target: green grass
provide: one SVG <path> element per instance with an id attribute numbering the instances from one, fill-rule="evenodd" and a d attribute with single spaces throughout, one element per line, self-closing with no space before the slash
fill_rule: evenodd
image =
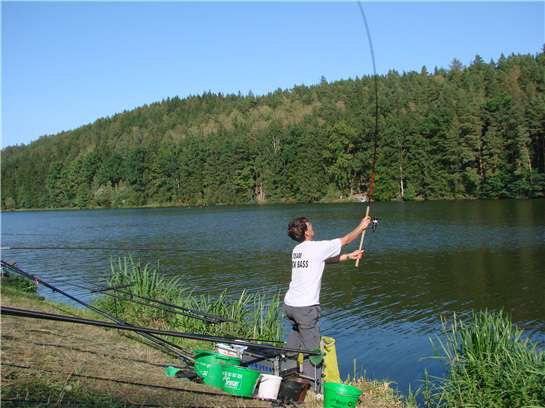
<path id="1" fill-rule="evenodd" d="M 28 279 L 19 276 L 14 273 L 8 273 L 4 272 L 1 276 L 0 282 L 2 286 L 6 286 L 8 288 L 12 290 L 18 291 L 29 294 L 37 294 L 37 288 L 36 284 Z"/>
<path id="2" fill-rule="evenodd" d="M 113 314 L 119 318 L 135 324 L 144 326 L 148 325 L 182 332 L 201 333 L 209 335 L 227 335 L 245 338 L 280 341 L 283 337 L 282 324 L 281 301 L 280 294 L 269 295 L 244 291 L 237 296 L 233 296 L 226 290 L 215 296 L 197 293 L 193 290 L 183 286 L 180 278 L 169 278 L 160 273 L 159 267 L 144 263 L 129 257 L 111 261 L 111 274 L 109 280 L 109 286 L 132 284 L 130 288 L 122 289 L 123 293 L 129 291 L 133 294 L 159 300 L 186 308 L 223 317 L 236 321 L 219 324 L 210 324 L 195 318 L 152 308 L 129 301 L 116 299 L 106 295 L 94 301 L 98 307 Z M 127 298 L 126 294 L 112 290 L 114 296 Z"/>
<path id="3" fill-rule="evenodd" d="M 425 385 L 422 391 L 426 407 L 475 407 L 500 408 L 523 407 L 545 407 L 545 353 L 539 350 L 537 345 L 524 336 L 523 330 L 516 328 L 503 312 L 480 311 L 473 314 L 467 323 L 455 315 L 451 322 L 443 321 L 443 339 L 438 337 L 432 342 L 439 350 L 439 357 L 448 364 L 448 374 L 443 378 L 432 378 L 426 376 Z"/>
<path id="4" fill-rule="evenodd" d="M 117 408 L 138 406 L 120 400 L 106 393 L 100 393 L 96 392 L 90 393 L 88 389 L 77 381 L 70 381 L 70 383 L 65 379 L 54 377 L 50 375 L 35 372 L 30 375 L 23 372 L 12 371 L 7 375 L 7 380 L 11 382 L 17 379 L 17 386 L 13 385 L 9 387 L 3 387 L 2 394 L 1 404 L 3 408 L 14 407 L 36 407 L 67 406 L 92 408 L 107 407 Z"/>

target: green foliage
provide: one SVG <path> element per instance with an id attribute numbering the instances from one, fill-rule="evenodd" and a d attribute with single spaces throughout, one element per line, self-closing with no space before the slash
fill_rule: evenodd
<path id="1" fill-rule="evenodd" d="M 8 274 L 3 272 L 0 279 L 0 282 L 3 288 L 10 288 L 19 291 L 32 294 L 37 294 L 37 287 L 35 283 L 25 278 L 16 275 L 12 273 Z"/>
<path id="2" fill-rule="evenodd" d="M 214 297 L 208 294 L 198 294 L 182 285 L 183 277 L 166 277 L 160 273 L 159 268 L 130 258 L 121 258 L 111 261 L 111 274 L 108 284 L 113 287 L 127 284 L 131 284 L 130 288 L 110 292 L 114 297 L 106 295 L 99 298 L 95 301 L 98 307 L 109 312 L 122 319 L 140 325 L 152 325 L 182 332 L 201 333 L 209 335 L 227 335 L 248 338 L 270 340 L 282 340 L 282 326 L 281 299 L 279 294 L 269 296 L 258 292 L 250 294 L 244 290 L 238 297 L 231 296 L 226 289 L 218 296 Z M 220 324 L 210 324 L 186 315 L 177 314 L 122 299 L 130 299 L 130 294 L 151 298 L 188 309 L 224 317 L 234 321 Z M 134 299 L 140 302 L 148 303 L 139 299 Z"/>
<path id="3" fill-rule="evenodd" d="M 466 322 L 455 316 L 450 324 L 443 320 L 443 330 L 444 340 L 439 339 L 434 343 L 440 347 L 442 358 L 448 365 L 448 375 L 434 382 L 427 376 L 423 395 L 426 401 L 426 406 L 435 407 L 488 407 L 492 408 L 525 407 L 540 407 L 545 405 L 545 352 L 537 350 L 537 344 L 532 344 L 521 329 L 514 327 L 509 319 L 501 312 L 494 313 L 485 311 L 473 313 L 470 321 Z"/>
<path id="4" fill-rule="evenodd" d="M 309 202 L 352 199 L 369 191 L 375 117 L 374 82 L 371 76 L 280 90 L 262 96 L 214 94 L 210 92 L 184 99 L 172 98 L 103 119 L 69 132 L 43 137 L 28 145 L 8 147 L 2 150 L 2 209 L 57 207 L 122 207 L 148 205 L 195 205 L 276 202 Z M 379 78 L 379 142 L 375 200 L 392 200 L 527 197 L 539 197 L 545 194 L 545 59 L 543 51 L 536 55 L 513 55 L 486 63 L 478 55 L 468 67 L 454 59 L 449 68 L 399 74 L 393 71 Z"/>

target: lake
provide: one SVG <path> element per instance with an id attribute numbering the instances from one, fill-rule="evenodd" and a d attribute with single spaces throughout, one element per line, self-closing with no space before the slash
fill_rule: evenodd
<path id="1" fill-rule="evenodd" d="M 410 384 L 413 389 L 419 385 L 425 368 L 437 375 L 442 369 L 438 362 L 427 357 L 434 356 L 429 339 L 440 332 L 441 316 L 450 317 L 453 312 L 464 315 L 474 309 L 504 310 L 535 340 L 545 344 L 545 199 L 535 200 L 405 202 L 373 203 L 372 214 L 380 219 L 378 230 L 366 234 L 366 255 L 357 270 L 352 262 L 327 266 L 322 283 L 322 334 L 336 337 L 342 375 L 352 374 L 354 365 L 369 378 L 392 380 L 404 394 Z M 290 280 L 291 250 L 295 243 L 287 236 L 287 223 L 293 218 L 306 215 L 313 223 L 317 239 L 332 239 L 343 235 L 355 227 L 365 211 L 365 204 L 280 205 L 196 208 L 138 209 L 20 212 L 2 213 L 2 246 L 39 247 L 162 248 L 174 251 L 131 251 L 132 255 L 149 262 L 159 262 L 164 273 L 182 276 L 186 285 L 198 292 L 218 293 L 227 287 L 233 295 L 246 291 L 285 292 Z M 74 294 L 68 282 L 99 282 L 109 274 L 109 257 L 128 255 L 124 250 L 29 250 L 3 250 L 2 259 L 17 261 L 19 266 Z M 49 298 L 63 300 L 51 293 L 42 292 Z M 345 251 L 357 248 L 358 242 L 354 242 Z"/>

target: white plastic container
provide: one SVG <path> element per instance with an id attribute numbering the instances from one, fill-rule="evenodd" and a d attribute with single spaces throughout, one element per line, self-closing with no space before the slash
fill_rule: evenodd
<path id="1" fill-rule="evenodd" d="M 268 374 L 261 374 L 259 381 L 259 387 L 257 397 L 261 399 L 272 400 L 276 400 L 278 395 L 279 390 L 282 379 L 282 377 Z"/>
<path id="2" fill-rule="evenodd" d="M 241 359 L 242 359 L 242 355 L 244 351 L 247 347 L 238 345 L 232 345 L 221 343 L 216 343 L 216 351 L 220 354 L 233 357 L 237 357 Z"/>

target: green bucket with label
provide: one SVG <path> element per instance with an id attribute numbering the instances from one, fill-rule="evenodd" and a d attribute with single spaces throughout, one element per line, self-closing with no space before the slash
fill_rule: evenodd
<path id="1" fill-rule="evenodd" d="M 240 359 L 233 357 L 223 355 L 218 353 L 200 350 L 195 350 L 194 353 L 196 358 L 194 367 L 197 375 L 202 378 L 204 383 L 216 388 L 222 389 L 224 385 L 224 378 L 223 369 L 225 364 L 240 365 Z"/>
<path id="2" fill-rule="evenodd" d="M 195 371 L 198 376 L 202 378 L 204 383 L 216 388 L 223 388 L 223 366 L 225 363 L 220 360 L 216 359 L 216 357 L 212 355 L 198 357 L 195 362 Z"/>
<path id="3" fill-rule="evenodd" d="M 231 395 L 243 397 L 252 397 L 256 386 L 257 381 L 261 373 L 258 371 L 243 367 L 230 365 L 226 364 L 223 368 L 223 374 L 224 383 L 223 390 Z"/>
<path id="4" fill-rule="evenodd" d="M 362 393 L 362 391 L 356 387 L 344 384 L 329 382 L 325 382 L 323 386 L 324 390 L 324 408 L 351 408 L 356 407 L 359 399 Z"/>

